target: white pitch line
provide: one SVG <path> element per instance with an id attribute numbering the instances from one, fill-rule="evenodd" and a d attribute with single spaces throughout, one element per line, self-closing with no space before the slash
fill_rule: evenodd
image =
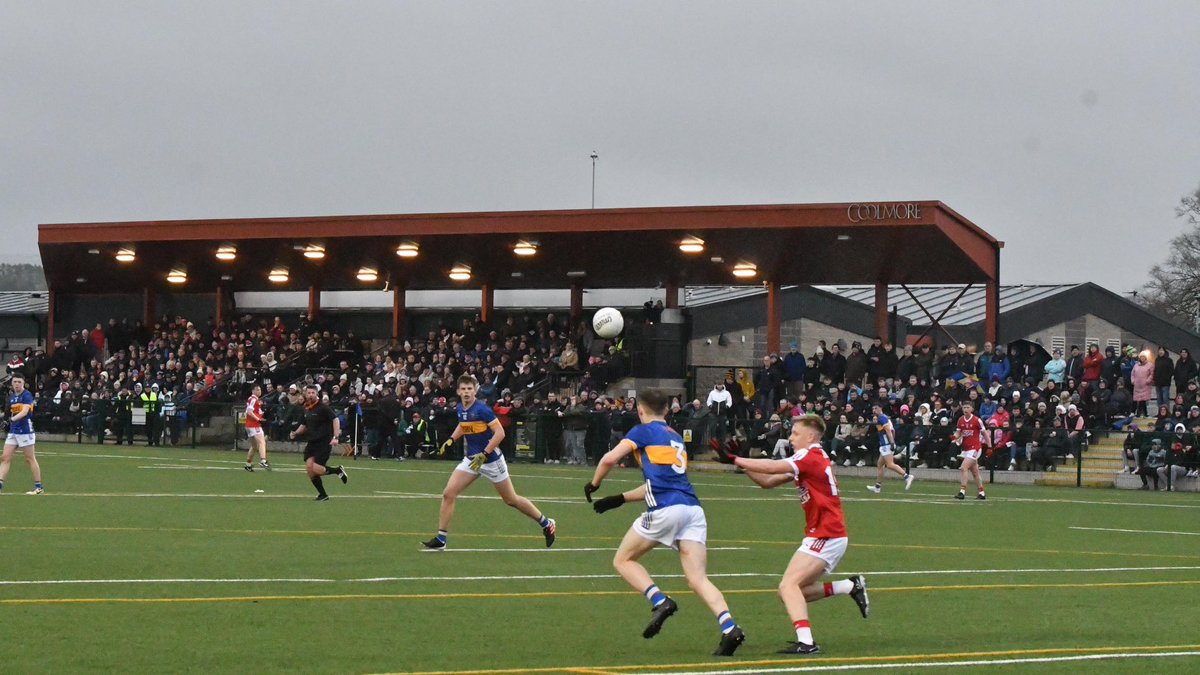
<path id="1" fill-rule="evenodd" d="M 1127 533 L 1142 534 L 1158 534 L 1177 535 L 1200 536 L 1200 533 L 1196 532 L 1170 531 L 1147 530 L 1131 529 L 1109 528 L 1087 527 L 1069 526 L 1068 529 L 1077 530 Z"/>
<path id="2" fill-rule="evenodd" d="M 613 552 L 618 549 L 605 547 L 581 547 L 540 549 L 518 548 L 455 548 L 450 547 L 442 549 L 420 549 L 421 552 L 430 553 L 471 552 L 504 552 L 533 553 L 537 554 L 555 552 Z M 749 547 L 708 547 L 707 551 L 739 551 L 750 550 Z M 660 547 L 650 550 L 661 551 L 669 551 L 673 549 Z"/>
<path id="3" fill-rule="evenodd" d="M 926 661 L 919 661 L 866 664 L 822 665 L 764 668 L 682 671 L 645 671 L 639 675 L 743 675 L 765 673 L 833 672 L 838 671 L 962 667 L 980 666 L 989 667 L 1010 665 L 1056 663 L 1141 658 L 1163 658 L 1200 656 L 1200 651 L 1174 651 L 1168 652 L 1095 654 L 1049 657 L 1035 657 L 1000 659 L 982 659 L 930 662 Z"/>
<path id="4" fill-rule="evenodd" d="M 613 573 L 599 574 L 550 575 L 406 576 L 351 578 L 201 578 L 123 579 L 59 579 L 37 580 L 0 580 L 0 586 L 111 584 L 156 584 L 295 583 L 331 582 L 344 583 L 422 582 L 498 581 L 517 580 L 544 581 L 566 581 L 617 578 Z M 1141 567 L 990 569 L 921 570 L 917 571 L 901 570 L 849 572 L 850 575 L 861 574 L 868 576 L 931 575 L 993 573 L 1087 573 L 1198 570 L 1200 566 L 1145 566 Z M 709 577 L 730 578 L 774 578 L 779 576 L 779 571 L 766 572 L 710 573 Z M 684 574 L 657 574 L 656 578 L 685 578 Z M 536 553 L 539 549 L 510 549 Z M 567 550 L 593 550 L 589 549 L 562 549 Z M 616 549 L 593 549 L 611 551 Z M 451 551 L 465 549 L 447 549 Z"/>

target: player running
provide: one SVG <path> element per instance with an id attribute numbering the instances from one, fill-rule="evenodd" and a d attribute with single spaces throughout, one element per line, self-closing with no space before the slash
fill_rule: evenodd
<path id="1" fill-rule="evenodd" d="M 974 409 L 973 405 L 970 401 L 962 403 L 962 414 L 958 420 L 956 432 L 952 435 L 952 442 L 960 445 L 962 449 L 961 454 L 962 460 L 960 489 L 955 498 L 959 500 L 964 500 L 969 474 L 974 477 L 978 492 L 976 499 L 981 500 L 986 500 L 979 464 L 983 442 L 990 444 L 981 419 L 973 415 Z"/>
<path id="2" fill-rule="evenodd" d="M 652 605 L 652 618 L 642 633 L 648 640 L 658 633 L 667 619 L 677 611 L 677 604 L 660 590 L 639 560 L 644 554 L 660 545 L 678 549 L 682 567 L 690 588 L 705 602 L 716 617 L 722 634 L 715 656 L 731 656 L 746 638 L 732 618 L 722 593 L 707 577 L 707 526 L 705 514 L 686 474 L 688 458 L 682 437 L 664 422 L 670 400 L 659 390 L 639 392 L 637 410 L 641 424 L 635 427 L 599 461 L 592 479 L 583 489 L 589 503 L 606 475 L 629 453 L 634 453 L 646 480 L 642 486 L 621 494 L 604 497 L 593 503 L 597 514 L 621 506 L 627 502 L 645 500 L 647 511 L 636 520 L 625 535 L 614 558 L 614 567 L 628 584 L 645 595 Z"/>
<path id="3" fill-rule="evenodd" d="M 249 472 L 253 472 L 254 468 L 252 462 L 256 449 L 260 458 L 259 465 L 264 469 L 270 471 L 271 467 L 267 460 L 267 448 L 266 439 L 262 425 L 265 420 L 262 409 L 261 400 L 261 386 L 256 384 L 252 388 L 251 395 L 247 401 L 245 412 L 245 424 L 249 447 L 244 469 Z"/>
<path id="4" fill-rule="evenodd" d="M 489 479 L 505 503 L 537 522 L 542 529 L 546 547 L 553 546 L 556 536 L 556 522 L 547 517 L 528 499 L 516 493 L 509 475 L 504 454 L 497 449 L 505 436 L 503 427 L 491 408 L 477 398 L 478 382 L 474 376 L 467 374 L 459 377 L 457 385 L 460 402 L 457 406 L 458 423 L 451 435 L 439 448 L 439 456 L 444 455 L 455 441 L 465 436 L 466 451 L 462 460 L 452 473 L 442 494 L 437 535 L 422 544 L 428 550 L 443 550 L 446 546 L 448 529 L 454 514 L 456 498 L 481 475 Z"/>
<path id="5" fill-rule="evenodd" d="M 860 575 L 838 581 L 819 583 L 823 575 L 832 574 L 847 549 L 848 539 L 838 489 L 830 461 L 820 444 L 826 426 L 819 416 L 807 415 L 794 419 L 789 441 L 795 454 L 786 460 L 734 458 L 734 463 L 743 469 L 748 477 L 763 488 L 772 488 L 794 480 L 806 518 L 806 535 L 790 562 L 779 585 L 779 593 L 796 633 L 796 641 L 778 653 L 791 654 L 815 654 L 820 651 L 813 638 L 809 621 L 808 604 L 831 596 L 848 595 L 854 600 L 864 619 L 870 615 L 866 578 Z"/>
<path id="6" fill-rule="evenodd" d="M 891 419 L 884 414 L 882 403 L 876 402 L 872 408 L 875 426 L 879 436 L 879 457 L 877 462 L 878 474 L 876 484 L 866 487 L 870 491 L 876 493 L 882 492 L 882 485 L 885 469 L 893 471 L 905 481 L 905 491 L 910 488 L 915 477 L 901 468 L 894 462 L 895 432 Z"/>
<path id="7" fill-rule="evenodd" d="M 32 423 L 32 415 L 34 400 L 31 392 L 25 389 L 25 378 L 16 374 L 11 380 L 12 392 L 9 398 L 9 428 L 0 463 L 0 491 L 3 491 L 4 482 L 10 469 L 13 454 L 18 447 L 22 449 L 31 471 L 34 482 L 34 489 L 24 494 L 31 495 L 41 495 L 44 491 L 39 464 L 36 457 L 35 446 L 35 435 Z"/>

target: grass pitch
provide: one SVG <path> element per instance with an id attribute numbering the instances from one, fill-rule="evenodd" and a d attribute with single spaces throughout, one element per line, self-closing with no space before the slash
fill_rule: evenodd
<path id="1" fill-rule="evenodd" d="M 328 480 L 331 502 L 315 503 L 298 456 L 275 455 L 275 471 L 243 472 L 240 452 L 158 448 L 39 444 L 48 494 L 28 497 L 29 473 L 18 455 L 0 502 L 0 671 L 7 673 L 276 673 L 403 673 L 458 672 L 624 673 L 803 672 L 850 669 L 1033 672 L 1200 672 L 1200 495 L 995 486 L 986 502 L 955 502 L 953 485 L 918 481 L 910 493 L 890 479 L 881 495 L 868 494 L 860 480 L 840 479 L 852 544 L 837 574 L 865 572 L 871 585 L 872 617 L 863 621 L 849 598 L 828 599 L 811 606 L 814 633 L 823 653 L 810 659 L 774 654 L 793 635 L 774 586 L 803 533 L 803 514 L 791 488 L 762 491 L 735 473 L 692 474 L 709 519 L 710 573 L 749 637 L 733 660 L 710 657 L 719 637 L 714 618 L 686 588 L 673 551 L 653 551 L 644 561 L 660 586 L 678 600 L 681 610 L 652 641 L 639 637 L 650 606 L 611 571 L 612 550 L 639 511 L 634 504 L 598 517 L 581 497 L 590 469 L 511 464 L 515 486 L 558 522 L 559 544 L 546 551 L 538 527 L 501 503 L 482 479 L 460 500 L 446 553 L 423 553 L 418 542 L 432 535 L 450 462 L 349 462 L 350 485 Z M 634 487 L 641 474 L 618 470 L 600 494 Z"/>

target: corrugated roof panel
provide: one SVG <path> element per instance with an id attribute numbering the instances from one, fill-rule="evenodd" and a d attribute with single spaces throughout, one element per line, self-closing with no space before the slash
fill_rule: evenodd
<path id="1" fill-rule="evenodd" d="M 0 291 L 0 314 L 46 314 L 48 310 L 48 294 L 44 291 Z"/>

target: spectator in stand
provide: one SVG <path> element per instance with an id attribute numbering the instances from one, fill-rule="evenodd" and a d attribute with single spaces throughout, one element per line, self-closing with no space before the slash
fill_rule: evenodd
<path id="1" fill-rule="evenodd" d="M 1160 475 L 1165 476 L 1167 453 L 1160 438 L 1152 438 L 1150 450 L 1147 454 L 1145 464 L 1138 468 L 1136 472 L 1142 479 L 1142 490 L 1150 490 L 1150 485 L 1146 478 L 1152 478 L 1155 491 L 1160 490 Z"/>
<path id="2" fill-rule="evenodd" d="M 914 373 L 919 381 L 931 381 L 933 373 L 934 363 L 934 355 L 932 352 L 930 343 L 924 341 L 916 351 L 914 357 Z"/>
<path id="3" fill-rule="evenodd" d="M 1115 391 L 1117 382 L 1121 377 L 1121 361 L 1114 347 L 1108 346 L 1104 349 L 1105 355 L 1102 365 L 1101 372 L 1101 376 L 1106 382 L 1109 389 Z"/>
<path id="4" fill-rule="evenodd" d="M 1130 376 L 1133 386 L 1134 415 L 1143 417 L 1148 416 L 1148 402 L 1152 398 L 1154 390 L 1154 365 L 1149 362 L 1147 354 L 1144 352 L 1137 355 L 1137 363 L 1132 367 Z"/>
<path id="5" fill-rule="evenodd" d="M 847 384 L 857 387 L 862 387 L 865 376 L 866 378 L 869 363 L 867 357 L 862 348 L 861 343 L 856 341 L 852 344 L 850 353 L 846 360 L 845 376 Z"/>
<path id="6" fill-rule="evenodd" d="M 745 367 L 736 369 L 736 383 L 741 392 L 742 399 L 747 409 L 747 413 L 751 410 L 755 408 L 754 404 L 756 391 L 753 383 Z"/>
<path id="7" fill-rule="evenodd" d="M 786 376 L 788 396 L 797 397 L 804 392 L 805 384 L 805 377 L 807 370 L 807 358 L 800 352 L 798 343 L 794 341 L 789 344 L 789 351 L 783 358 L 783 368 Z"/>
<path id="8" fill-rule="evenodd" d="M 838 343 L 834 343 L 824 357 L 821 364 L 821 372 L 823 376 L 828 376 L 834 384 L 844 383 L 846 379 L 847 360 L 841 353 L 841 348 Z"/>
<path id="9" fill-rule="evenodd" d="M 732 371 L 726 373 L 723 381 L 724 389 L 729 395 L 731 402 L 727 418 L 738 419 L 745 419 L 749 417 L 748 403 L 744 395 L 742 388 L 735 380 Z"/>
<path id="10" fill-rule="evenodd" d="M 762 366 L 756 375 L 754 385 L 756 396 L 756 407 L 765 410 L 771 409 L 777 399 L 775 392 L 777 386 L 781 384 L 779 377 L 783 374 L 782 364 L 776 369 L 776 361 L 769 356 L 763 356 L 762 361 Z"/>
<path id="11" fill-rule="evenodd" d="M 992 357 L 990 367 L 990 379 L 995 379 L 1000 382 L 1006 382 L 1012 373 L 1011 370 L 1011 362 L 1007 357 L 1005 349 L 1001 346 L 997 346 Z"/>
<path id="12" fill-rule="evenodd" d="M 912 346 L 906 345 L 903 349 L 897 361 L 895 379 L 899 382 L 908 382 L 911 378 L 915 379 L 915 364 Z"/>
<path id="13" fill-rule="evenodd" d="M 1087 439 L 1087 434 L 1085 421 L 1075 404 L 1069 404 L 1066 409 L 1066 413 L 1063 417 L 1063 427 L 1067 432 L 1066 446 L 1068 458 L 1081 457 L 1084 443 Z"/>
<path id="14" fill-rule="evenodd" d="M 1098 345 L 1094 343 L 1088 346 L 1088 352 L 1084 359 L 1084 368 L 1082 376 L 1082 381 L 1091 388 L 1095 388 L 1102 375 L 1104 359 L 1100 352 Z"/>
<path id="15" fill-rule="evenodd" d="M 1070 355 L 1066 362 L 1066 370 L 1065 375 L 1068 379 L 1072 378 L 1077 382 L 1083 382 L 1084 362 L 1084 357 L 1078 345 L 1071 345 L 1070 350 Z"/>
<path id="16" fill-rule="evenodd" d="M 1179 359 L 1175 362 L 1174 367 L 1173 380 L 1175 384 L 1175 389 L 1177 396 L 1188 390 L 1188 383 L 1196 380 L 1200 375 L 1200 367 L 1192 357 L 1188 348 L 1181 348 L 1179 354 Z"/>
<path id="17" fill-rule="evenodd" d="M 981 381 L 989 381 L 991 378 L 991 365 L 995 354 L 993 344 L 989 341 L 985 341 L 981 351 L 976 355 L 974 372 Z"/>
<path id="18" fill-rule="evenodd" d="M 1063 354 L 1061 349 L 1057 348 L 1053 350 L 1053 358 L 1047 362 L 1043 367 L 1043 372 L 1047 380 L 1057 385 L 1062 385 L 1065 379 L 1066 363 L 1063 358 Z"/>
<path id="19" fill-rule="evenodd" d="M 1153 375 L 1156 398 L 1159 405 L 1169 404 L 1171 400 L 1170 390 L 1174 375 L 1174 364 L 1167 349 L 1160 345 L 1154 363 Z"/>

